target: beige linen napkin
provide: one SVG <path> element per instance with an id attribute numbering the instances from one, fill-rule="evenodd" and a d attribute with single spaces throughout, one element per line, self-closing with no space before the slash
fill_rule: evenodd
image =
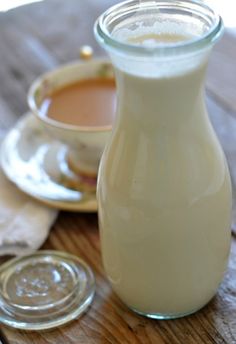
<path id="1" fill-rule="evenodd" d="M 58 211 L 47 207 L 36 201 L 17 189 L 17 187 L 9 181 L 7 179 L 0 169 L 0 256 L 5 255 L 24 255 L 35 251 L 43 244 L 49 234 L 50 228 L 56 218 Z"/>

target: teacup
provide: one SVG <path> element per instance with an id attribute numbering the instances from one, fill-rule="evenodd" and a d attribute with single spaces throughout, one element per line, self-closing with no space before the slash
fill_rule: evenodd
<path id="1" fill-rule="evenodd" d="M 113 78 L 113 70 L 109 61 L 105 59 L 94 59 L 84 62 L 76 62 L 65 65 L 58 68 L 39 77 L 31 86 L 28 93 L 28 104 L 30 109 L 50 136 L 67 145 L 68 151 L 66 158 L 69 168 L 79 177 L 77 186 L 73 181 L 72 187 L 79 189 L 81 188 L 87 191 L 94 191 L 96 187 L 96 180 L 99 163 L 106 143 L 111 131 L 111 125 L 103 126 L 78 126 L 64 123 L 46 116 L 43 116 L 40 108 L 44 100 L 54 91 L 68 85 L 84 79 L 98 78 Z"/>

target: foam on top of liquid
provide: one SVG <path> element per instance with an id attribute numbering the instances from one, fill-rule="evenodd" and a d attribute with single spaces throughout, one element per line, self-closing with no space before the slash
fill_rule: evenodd
<path id="1" fill-rule="evenodd" d="M 119 41 L 132 44 L 150 47 L 154 47 L 160 45 L 168 45 L 182 42 L 186 41 L 191 40 L 202 35 L 204 31 L 204 28 L 193 20 L 190 20 L 184 16 L 181 21 L 181 16 L 179 15 L 178 19 L 167 17 L 155 16 L 147 19 L 147 15 L 142 15 L 137 17 L 137 20 L 135 20 L 135 16 L 130 18 L 119 24 L 115 27 L 112 33 L 112 36 Z"/>
<path id="2" fill-rule="evenodd" d="M 148 33 L 150 34 L 146 34 L 129 37 L 127 40 L 127 43 L 135 44 L 138 45 L 149 46 L 151 47 L 160 44 L 164 44 L 162 45 L 168 44 L 182 42 L 191 39 L 191 37 L 189 37 L 182 35 L 178 34 L 162 33 L 158 34 L 152 33 Z"/>
<path id="3" fill-rule="evenodd" d="M 183 44 L 189 41 L 193 41 L 203 35 L 208 29 L 205 24 L 195 18 L 179 14 L 159 13 L 141 13 L 137 13 L 123 20 L 114 26 L 111 36 L 118 41 L 135 46 L 139 46 L 150 49 L 160 48 L 160 51 L 153 55 L 140 55 L 135 51 L 129 54 L 121 50 L 116 54 L 112 55 L 113 61 L 119 69 L 130 74 L 144 77 L 153 78 L 171 77 L 178 75 L 184 75 L 204 63 L 207 55 L 203 53 L 199 54 L 189 51 L 184 59 L 184 49 L 180 55 L 175 55 L 175 49 L 170 51 L 169 55 L 161 51 L 162 48 Z"/>

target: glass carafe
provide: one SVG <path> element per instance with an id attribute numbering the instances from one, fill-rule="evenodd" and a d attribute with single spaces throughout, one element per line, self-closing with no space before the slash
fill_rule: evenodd
<path id="1" fill-rule="evenodd" d="M 222 33 L 222 19 L 201 1 L 179 1 L 141 1 L 133 0 L 116 5 L 103 14 L 96 23 L 95 28 L 96 37 L 109 53 L 115 68 L 118 95 L 117 114 L 112 135 L 101 160 L 97 189 L 102 253 L 105 270 L 115 292 L 126 305 L 138 313 L 157 319 L 175 318 L 192 313 L 204 306 L 215 294 L 226 269 L 230 243 L 231 199 L 231 185 L 226 160 L 208 117 L 204 97 L 204 82 L 209 55 L 214 44 Z"/>

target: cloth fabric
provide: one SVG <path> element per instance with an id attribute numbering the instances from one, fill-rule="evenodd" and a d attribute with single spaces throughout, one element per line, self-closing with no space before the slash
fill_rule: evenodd
<path id="1" fill-rule="evenodd" d="M 0 256 L 7 255 L 22 255 L 29 254 L 40 248 L 48 236 L 51 227 L 57 217 L 58 211 L 47 207 L 21 192 L 19 189 L 6 178 L 1 169 L 0 172 Z"/>

